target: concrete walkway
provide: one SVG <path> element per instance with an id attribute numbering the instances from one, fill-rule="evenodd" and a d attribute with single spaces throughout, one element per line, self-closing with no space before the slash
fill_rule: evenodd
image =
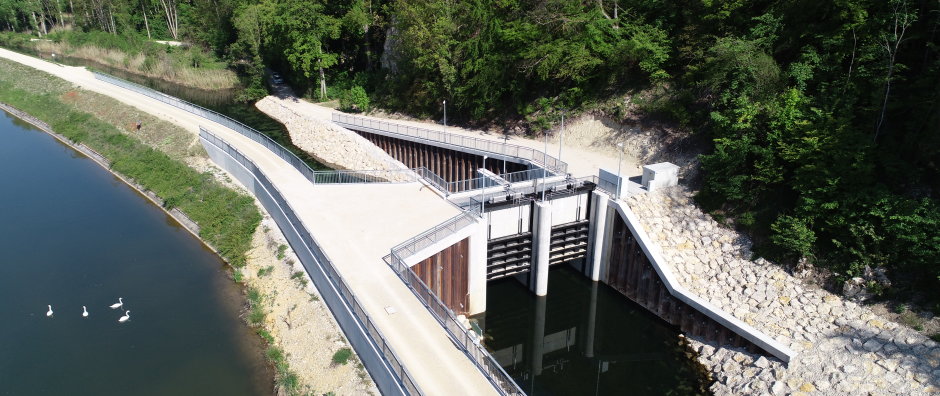
<path id="1" fill-rule="evenodd" d="M 336 266 L 423 391 L 429 395 L 448 394 L 484 395 L 497 393 L 495 389 L 465 355 L 453 345 L 443 329 L 419 301 L 382 260 L 391 247 L 456 215 L 458 210 L 418 183 L 387 185 L 314 186 L 292 167 L 264 147 L 230 129 L 144 95 L 97 80 L 84 68 L 59 65 L 0 48 L 0 56 L 49 73 L 89 90 L 108 96 L 185 128 L 197 136 L 199 126 L 204 126 L 250 158 L 278 188 Z M 397 312 L 391 315 L 384 309 L 389 305 Z"/>

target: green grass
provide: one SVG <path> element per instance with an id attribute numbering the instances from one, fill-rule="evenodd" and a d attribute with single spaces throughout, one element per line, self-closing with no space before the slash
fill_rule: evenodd
<path id="1" fill-rule="evenodd" d="M 333 364 L 340 365 L 344 365 L 348 363 L 348 361 L 352 355 L 352 350 L 347 347 L 343 347 L 334 353 L 332 360 Z"/>
<path id="2" fill-rule="evenodd" d="M 268 267 L 260 268 L 257 273 L 258 277 L 263 277 L 268 275 L 272 273 L 275 267 L 271 266 L 266 266 Z"/>
<path id="3" fill-rule="evenodd" d="M 242 283 L 244 279 L 244 275 L 240 269 L 234 269 L 232 272 L 232 278 L 234 282 L 238 283 Z"/>
<path id="4" fill-rule="evenodd" d="M 73 89 L 70 83 L 34 69 L 5 60 L 0 60 L 0 101 L 11 105 L 47 123 L 57 132 L 74 141 L 84 143 L 112 161 L 111 169 L 133 179 L 139 184 L 163 198 L 167 209 L 178 207 L 200 226 L 200 237 L 219 250 L 221 256 L 235 268 L 244 266 L 254 231 L 260 222 L 261 216 L 251 197 L 227 188 L 215 181 L 209 173 L 200 173 L 161 152 L 149 147 L 136 138 L 122 133 L 117 127 L 75 108 L 61 99 L 63 93 Z"/>
<path id="5" fill-rule="evenodd" d="M 277 259 L 282 261 L 285 257 L 285 253 L 288 247 L 287 245 L 282 244 L 278 246 L 277 253 Z"/>
<path id="6" fill-rule="evenodd" d="M 266 357 L 271 364 L 275 367 L 276 373 L 276 383 L 290 395 L 300 395 L 299 377 L 290 369 L 286 360 L 286 356 L 282 349 L 275 346 L 270 346 L 266 352 Z"/>

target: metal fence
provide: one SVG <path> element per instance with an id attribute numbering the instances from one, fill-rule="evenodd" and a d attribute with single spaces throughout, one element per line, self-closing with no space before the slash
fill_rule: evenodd
<path id="1" fill-rule="evenodd" d="M 539 164 L 551 172 L 557 174 L 565 174 L 568 167 L 566 163 L 541 151 L 527 147 L 439 131 L 367 118 L 337 113 L 332 113 L 332 121 L 342 125 L 367 128 L 376 131 L 407 136 L 428 141 L 464 147 L 519 159 Z"/>
<path id="2" fill-rule="evenodd" d="M 399 384 L 408 394 L 417 395 L 423 395 L 398 357 L 388 344 L 387 340 L 368 315 L 341 275 L 336 270 L 332 261 L 320 247 L 316 240 L 309 232 L 280 192 L 267 178 L 253 162 L 235 148 L 202 127 L 199 136 L 226 153 L 247 169 L 264 188 L 275 202 L 291 227 L 295 230 L 305 248 L 311 252 L 314 258 L 319 264 L 318 268 L 324 272 L 331 286 L 336 289 L 342 301 L 354 315 L 360 326 L 368 333 L 375 348 L 384 360 L 383 362 L 396 377 Z M 312 276 L 310 264 L 302 261 L 303 265 Z"/>
<path id="3" fill-rule="evenodd" d="M 509 183 L 514 183 L 526 181 L 540 178 L 552 176 L 549 172 L 544 169 L 540 168 L 508 173 L 498 175 Z"/>
<path id="4" fill-rule="evenodd" d="M 459 321 L 452 310 L 447 307 L 433 291 L 404 263 L 404 259 L 439 241 L 465 227 L 475 222 L 475 218 L 479 215 L 479 200 L 474 204 L 471 199 L 470 210 L 444 222 L 392 248 L 390 264 L 392 268 L 445 329 L 455 343 L 496 387 L 502 395 L 525 395 L 521 388 L 505 371 L 487 350 L 478 342 L 479 338 Z"/>

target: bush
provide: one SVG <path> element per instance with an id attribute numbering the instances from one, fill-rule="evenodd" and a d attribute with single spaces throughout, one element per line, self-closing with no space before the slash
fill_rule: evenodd
<path id="1" fill-rule="evenodd" d="M 370 106 L 370 102 L 367 94 L 361 86 L 357 85 L 348 90 L 344 91 L 340 97 L 340 109 L 344 111 L 355 111 L 364 112 L 369 110 Z"/>
<path id="2" fill-rule="evenodd" d="M 349 359 L 352 355 L 351 349 L 347 347 L 343 347 L 333 354 L 332 360 L 333 364 L 343 365 L 347 364 Z"/>

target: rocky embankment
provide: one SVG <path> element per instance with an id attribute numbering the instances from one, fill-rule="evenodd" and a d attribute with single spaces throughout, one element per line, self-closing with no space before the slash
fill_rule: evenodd
<path id="1" fill-rule="evenodd" d="M 289 131 L 292 142 L 322 163 L 334 169 L 367 170 L 390 170 L 407 169 L 404 165 L 396 160 L 364 138 L 353 132 L 312 116 L 303 114 L 280 102 L 288 99 L 280 99 L 273 96 L 269 96 L 255 103 L 257 108 L 271 117 L 285 125 Z"/>
<path id="2" fill-rule="evenodd" d="M 722 227 L 693 204 L 690 192 L 680 187 L 652 194 L 640 194 L 627 199 L 627 203 L 637 215 L 650 236 L 660 247 L 664 258 L 674 269 L 677 279 L 687 288 L 713 304 L 790 347 L 799 354 L 789 364 L 736 349 L 719 347 L 691 338 L 691 344 L 699 354 L 699 361 L 710 370 L 715 381 L 711 389 L 718 395 L 810 394 L 833 395 L 883 394 L 923 395 L 940 393 L 940 345 L 917 332 L 877 315 L 870 309 L 813 286 L 806 285 L 777 266 L 762 259 L 751 261 L 750 242 L 734 231 Z"/>

